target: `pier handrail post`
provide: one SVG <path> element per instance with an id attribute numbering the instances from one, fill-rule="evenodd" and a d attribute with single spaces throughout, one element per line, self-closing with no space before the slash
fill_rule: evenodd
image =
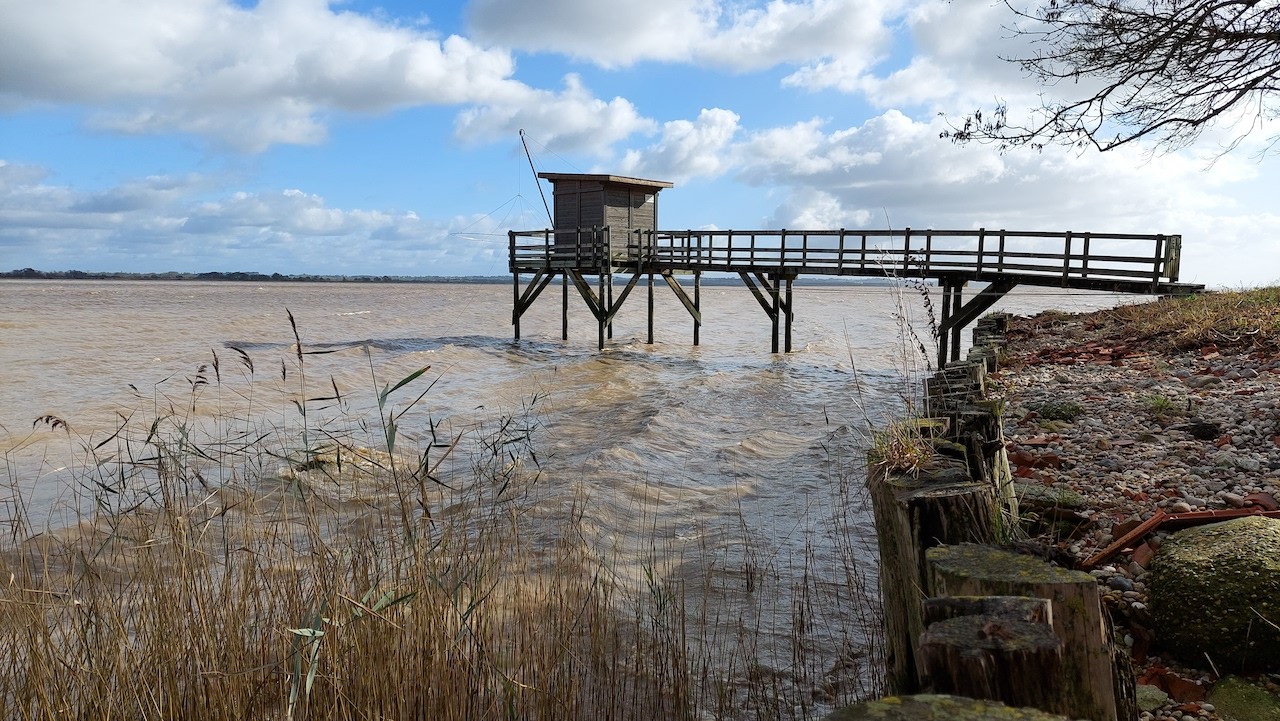
<path id="1" fill-rule="evenodd" d="M 997 272 L 1004 272 L 1006 241 L 1006 230 L 1002 228 L 999 232 L 999 243 L 997 265 Z"/>
<path id="2" fill-rule="evenodd" d="M 865 271 L 866 266 L 867 246 L 867 233 L 864 232 L 860 234 L 860 254 L 859 269 Z"/>
<path id="3" fill-rule="evenodd" d="M 1165 237 L 1162 233 L 1155 237 L 1155 249 L 1152 276 L 1152 287 L 1153 291 L 1157 290 L 1160 283 L 1162 262 L 1165 256 L 1164 243 Z"/>
<path id="4" fill-rule="evenodd" d="M 905 278 L 909 273 L 910 251 L 910 244 L 911 228 L 907 226 L 904 230 L 903 265 L 903 274 Z"/>
<path id="5" fill-rule="evenodd" d="M 785 228 L 780 230 L 780 251 L 778 261 L 780 273 L 786 268 L 787 246 L 787 232 Z"/>
<path id="6" fill-rule="evenodd" d="M 976 265 L 976 272 L 980 274 L 983 270 L 983 266 L 985 249 L 985 228 L 979 228 L 978 233 L 978 245 Z"/>
<path id="7" fill-rule="evenodd" d="M 600 259 L 600 267 L 602 271 L 609 270 L 611 275 L 612 259 L 612 249 L 610 233 L 610 227 L 606 225 L 601 228 L 595 233 L 596 245 Z"/>
<path id="8" fill-rule="evenodd" d="M 1177 282 L 1180 274 L 1180 261 L 1181 235 L 1172 235 L 1167 238 L 1165 246 L 1164 269 L 1164 273 L 1170 282 Z"/>
<path id="9" fill-rule="evenodd" d="M 1072 231 L 1067 231 L 1065 235 L 1065 241 L 1063 257 L 1063 263 L 1062 282 L 1064 288 L 1067 285 L 1070 268 L 1070 262 L 1073 236 Z"/>
<path id="10" fill-rule="evenodd" d="M 1082 254 L 1081 277 L 1086 279 L 1089 275 L 1089 262 L 1090 252 L 1091 232 L 1087 232 L 1083 234 L 1082 245 Z"/>
<path id="11" fill-rule="evenodd" d="M 843 274 L 845 255 L 845 230 L 842 226 L 839 231 L 838 244 L 837 274 Z"/>
<path id="12" fill-rule="evenodd" d="M 509 239 L 509 262 L 511 270 L 514 272 L 516 268 L 516 235 L 515 231 L 508 231 Z"/>
<path id="13" fill-rule="evenodd" d="M 928 274 L 931 269 L 932 241 L 933 232 L 929 228 L 926 232 L 926 239 L 924 261 L 924 274 Z"/>

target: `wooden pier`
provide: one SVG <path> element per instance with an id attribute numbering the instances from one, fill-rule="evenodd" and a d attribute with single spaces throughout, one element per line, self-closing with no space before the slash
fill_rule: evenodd
<path id="1" fill-rule="evenodd" d="M 607 227 L 509 232 L 510 270 L 513 276 L 515 338 L 520 338 L 520 318 L 557 275 L 562 278 L 562 337 L 567 338 L 569 286 L 575 287 L 597 321 L 600 348 L 611 335 L 612 321 L 641 279 L 648 279 L 648 342 L 653 343 L 653 291 L 655 276 L 668 285 L 693 318 L 693 344 L 698 345 L 701 322 L 700 283 L 702 272 L 737 274 L 757 300 L 772 324 L 772 352 L 790 351 L 794 312 L 793 282 L 800 276 L 879 277 L 934 280 L 942 290 L 938 365 L 959 357 L 961 331 L 1018 284 L 1152 295 L 1184 295 L 1204 290 L 1202 285 L 1178 283 L 1181 236 L 1175 235 L 977 230 L 744 230 L 684 231 L 632 230 L 619 239 Z M 966 300 L 963 292 L 970 282 L 986 283 L 986 287 Z M 692 274 L 692 294 L 675 277 Z M 614 275 L 628 277 L 619 292 L 614 292 Z M 521 276 L 533 275 L 526 285 Z"/>

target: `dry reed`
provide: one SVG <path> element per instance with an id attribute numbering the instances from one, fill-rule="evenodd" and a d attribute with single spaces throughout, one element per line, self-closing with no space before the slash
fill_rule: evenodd
<path id="1" fill-rule="evenodd" d="M 690 559 L 658 542 L 635 580 L 585 537 L 581 521 L 588 508 L 573 503 L 550 523 L 531 511 L 538 501 L 537 424 L 532 408 L 473 431 L 470 438 L 440 434 L 434 424 L 406 438 L 406 414 L 430 389 L 425 369 L 380 386 L 370 362 L 377 418 L 357 417 L 332 379 L 319 394 L 307 383 L 305 348 L 290 317 L 295 345 L 280 364 L 281 398 L 263 392 L 250 354 L 234 348 L 230 366 L 217 356 L 188 379 L 186 396 L 154 391 L 151 418 L 125 417 L 106 440 L 80 437 L 63 418 L 42 418 L 33 432 L 77 447 L 80 461 L 66 472 L 76 493 L 62 498 L 71 523 L 41 522 L 30 509 L 31 484 L 15 449 L 5 453 L 7 530 L 0 543 L 0 719 L 499 719 L 812 718 L 881 688 L 873 571 L 865 566 L 868 551 L 843 513 L 830 520 L 840 578 L 820 577 L 811 548 L 802 559 L 783 559 L 743 523 L 742 553 L 731 561 L 753 580 L 726 595 L 707 559 Z M 789 638 L 766 637 L 760 617 L 763 594 L 790 599 Z M 839 462 L 843 496 L 855 502 L 857 462 Z M 469 473 L 446 474 L 465 455 Z"/>

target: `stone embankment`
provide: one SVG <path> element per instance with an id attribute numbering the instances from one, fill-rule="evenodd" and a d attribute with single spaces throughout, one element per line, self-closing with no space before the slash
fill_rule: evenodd
<path id="1" fill-rule="evenodd" d="M 1204 653 L 1202 658 L 1172 658 L 1151 604 L 1205 606 L 1218 585 L 1234 584 L 1241 575 L 1259 577 L 1280 571 L 1258 567 L 1280 562 L 1270 550 L 1239 568 L 1216 569 L 1233 577 L 1201 583 L 1189 580 L 1179 599 L 1152 599 L 1152 567 L 1160 564 L 1159 548 L 1174 532 L 1162 516 L 1212 511 L 1226 515 L 1248 509 L 1275 510 L 1280 496 L 1280 357 L 1273 344 L 1240 343 L 1229 335 L 1191 350 L 1156 349 L 1116 333 L 1103 314 L 1072 315 L 1050 314 L 1012 321 L 990 392 L 1005 399 L 1004 418 L 1008 455 L 1024 513 L 1039 521 L 1031 529 L 1050 554 L 1082 564 L 1095 560 L 1090 572 L 1097 578 L 1122 640 L 1137 665 L 1141 719 L 1231 719 L 1212 701 L 1215 682 L 1233 672 Z M 1275 692 L 1276 675 L 1253 675 L 1254 687 Z M 1249 644 L 1268 628 L 1257 619 L 1256 631 L 1242 630 Z M 1249 580 L 1241 587 L 1257 588 L 1259 581 Z M 1122 544 L 1137 529 L 1142 534 Z"/>

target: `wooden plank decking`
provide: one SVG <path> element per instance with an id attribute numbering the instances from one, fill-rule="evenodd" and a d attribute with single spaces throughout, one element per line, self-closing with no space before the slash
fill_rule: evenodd
<path id="1" fill-rule="evenodd" d="M 694 274 L 694 298 L 688 298 L 677 283 L 669 283 L 695 318 L 695 343 L 699 324 L 696 281 L 703 271 L 739 274 L 773 320 L 775 353 L 780 321 L 784 321 L 790 350 L 791 282 L 801 275 L 935 279 L 943 292 L 939 362 L 959 353 L 959 331 L 1017 284 L 1168 296 L 1198 292 L 1203 286 L 1178 283 L 1181 235 L 986 230 L 846 230 L 728 230 L 636 231 L 622 238 L 610 237 L 609 228 L 573 229 L 510 232 L 510 267 L 516 286 L 515 326 L 519 336 L 519 317 L 555 275 L 571 276 L 601 324 L 601 344 L 620 303 L 612 303 L 612 274 L 632 275 L 623 299 L 641 275 L 653 275 Z M 987 283 L 987 288 L 965 304 L 961 291 L 969 281 Z M 584 275 L 598 276 L 600 294 L 592 293 Z M 535 273 L 534 281 L 522 292 L 520 274 Z"/>

